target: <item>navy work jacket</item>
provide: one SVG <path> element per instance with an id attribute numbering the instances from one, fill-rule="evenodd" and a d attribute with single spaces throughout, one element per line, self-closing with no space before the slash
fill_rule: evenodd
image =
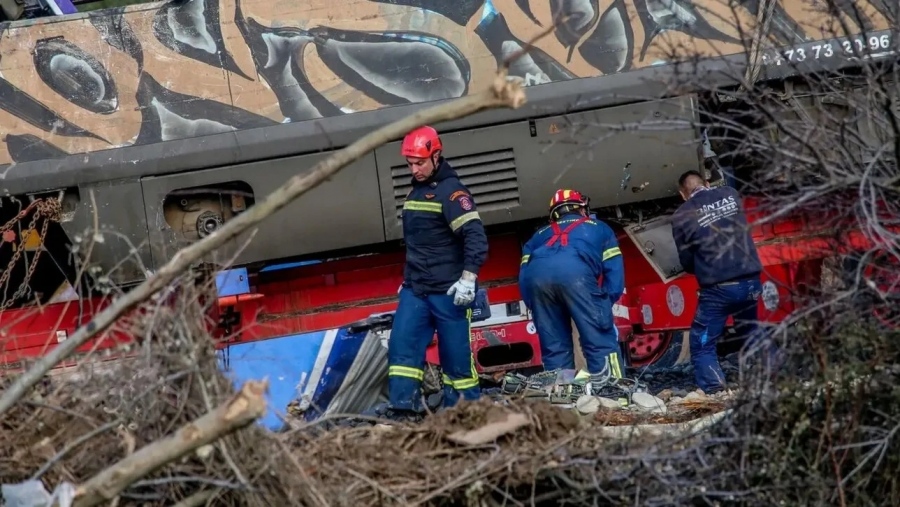
<path id="1" fill-rule="evenodd" d="M 615 233 L 607 224 L 594 218 L 581 216 L 575 212 L 562 216 L 556 223 L 556 228 L 551 224 L 540 228 L 523 247 L 520 268 L 520 280 L 527 276 L 529 269 L 552 269 L 562 277 L 569 277 L 588 273 L 595 279 L 602 277 L 601 291 L 615 303 L 624 293 L 624 263 Z M 546 258 L 550 263 L 540 262 Z"/>
<path id="2" fill-rule="evenodd" d="M 738 192 L 730 186 L 696 190 L 676 211 L 672 218 L 672 230 L 681 263 L 686 272 L 695 276 L 700 287 L 709 287 L 720 283 L 757 276 L 761 273 L 762 267 L 748 224 Z"/>
<path id="3" fill-rule="evenodd" d="M 477 275 L 487 258 L 488 244 L 484 227 L 470 192 L 460 181 L 456 172 L 447 161 L 441 158 L 439 166 L 432 177 L 422 182 L 412 179 L 412 188 L 403 206 L 402 215 L 403 234 L 406 245 L 406 262 L 404 272 L 404 284 L 418 294 L 444 293 L 459 280 L 464 270 Z"/>

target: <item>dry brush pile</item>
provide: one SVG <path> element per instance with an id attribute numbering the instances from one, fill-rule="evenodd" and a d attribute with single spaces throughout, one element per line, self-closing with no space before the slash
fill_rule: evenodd
<path id="1" fill-rule="evenodd" d="M 149 472 L 118 492 L 118 505 L 171 505 L 189 498 L 187 505 L 213 505 L 510 505 L 555 503 L 668 505 L 684 503 L 834 505 L 886 505 L 900 500 L 900 461 L 896 439 L 900 423 L 900 335 L 862 331 L 850 320 L 824 337 L 805 324 L 791 333 L 792 353 L 783 372 L 812 368 L 812 381 L 785 375 L 776 388 L 761 389 L 739 401 L 733 412 L 702 432 L 669 436 L 610 434 L 602 412 L 588 419 L 542 402 L 518 400 L 499 405 L 485 401 L 435 415 L 421 425 L 341 427 L 317 432 L 318 423 L 277 434 L 251 425 Z M 236 389 L 219 369 L 198 298 L 185 290 L 172 307 L 156 305 L 132 323 L 143 341 L 132 359 L 107 366 L 103 371 L 55 376 L 2 418 L 0 437 L 0 476 L 5 484 L 40 478 L 49 492 L 64 482 L 84 486 L 105 469 L 174 433 L 234 397 Z M 829 358 L 825 369 L 810 362 L 809 349 Z M 848 354 L 847 350 L 865 350 L 866 354 Z"/>
<path id="2" fill-rule="evenodd" d="M 287 472 L 270 447 L 275 444 L 261 429 L 251 427 L 225 437 L 212 445 L 196 445 L 212 428 L 231 419 L 238 428 L 260 416 L 265 406 L 257 390 L 265 386 L 251 384 L 238 393 L 218 367 L 216 353 L 204 323 L 206 315 L 195 290 L 184 290 L 168 304 L 147 303 L 128 324 L 137 342 L 129 352 L 130 358 L 112 363 L 87 362 L 75 369 L 49 377 L 0 420 L 0 483 L 15 483 L 38 478 L 50 492 L 65 481 L 101 496 L 123 480 L 107 468 L 128 458 L 144 463 L 154 460 L 172 460 L 162 468 L 134 479 L 119 495 L 119 505 L 167 505 L 201 491 L 217 492 L 217 505 L 266 505 L 271 495 L 290 499 L 278 475 Z M 126 475 L 141 467 L 127 463 L 118 469 Z M 203 419 L 205 414 L 215 414 L 217 420 Z M 198 449 L 184 453 L 190 446 Z"/>

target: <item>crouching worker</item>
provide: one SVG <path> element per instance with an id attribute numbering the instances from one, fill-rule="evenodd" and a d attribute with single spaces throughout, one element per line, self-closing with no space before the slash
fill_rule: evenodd
<path id="1" fill-rule="evenodd" d="M 422 416 L 421 396 L 426 350 L 436 331 L 443 376 L 443 403 L 445 407 L 455 405 L 460 399 L 477 400 L 481 394 L 470 343 L 471 306 L 476 296 L 476 278 L 487 257 L 488 245 L 485 231 L 471 194 L 460 181 L 455 171 L 442 156 L 442 142 L 432 127 L 421 127 L 410 132 L 403 141 L 401 149 L 412 175 L 412 188 L 405 201 L 402 212 L 402 223 L 406 252 L 403 283 L 399 291 L 399 304 L 395 314 L 388 349 L 389 408 L 382 416 L 397 420 L 418 420 Z"/>
<path id="2" fill-rule="evenodd" d="M 612 306 L 624 292 L 624 264 L 614 232 L 607 224 L 589 217 L 589 200 L 574 190 L 558 190 L 550 201 L 550 224 L 539 229 L 524 246 L 519 276 L 519 282 L 525 304 L 530 308 L 539 337 L 545 370 L 575 369 L 572 320 L 578 330 L 582 349 L 591 377 L 590 382 L 594 393 L 604 396 L 624 375 Z M 622 393 L 616 387 L 614 397 Z M 602 274 L 602 286 L 597 280 Z"/>

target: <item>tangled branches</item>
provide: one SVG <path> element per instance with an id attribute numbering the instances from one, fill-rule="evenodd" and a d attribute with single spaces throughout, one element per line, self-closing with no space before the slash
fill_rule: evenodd
<path id="1" fill-rule="evenodd" d="M 852 330 L 828 340 L 862 341 L 891 355 L 865 366 L 856 362 L 852 368 L 828 369 L 829 384 L 824 383 L 825 371 L 811 372 L 812 381 L 784 378 L 778 389 L 761 395 L 748 390 L 732 414 L 703 434 L 664 438 L 612 438 L 598 420 L 582 420 L 572 413 L 538 402 L 517 402 L 503 407 L 481 402 L 442 413 L 418 427 L 371 427 L 334 430 L 315 434 L 299 431 L 282 435 L 306 473 L 305 503 L 311 505 L 535 505 L 558 501 L 573 505 L 667 505 L 732 503 L 743 505 L 881 505 L 881 499 L 898 500 L 900 489 L 897 433 L 900 425 L 900 368 L 882 361 L 898 359 L 898 335 L 864 335 Z M 486 445 L 462 446 L 452 444 L 447 436 L 458 430 L 475 428 L 512 412 L 526 414 L 531 424 Z M 803 368 L 811 336 L 798 331 L 791 336 L 796 346 L 787 348 L 786 371 Z"/>
<path id="2" fill-rule="evenodd" d="M 224 505 L 525 505 L 563 502 L 576 505 L 611 504 L 665 505 L 695 503 L 830 505 L 883 505 L 881 499 L 900 500 L 897 433 L 900 426 L 900 335 L 861 327 L 855 318 L 832 318 L 833 333 L 817 335 L 814 318 L 787 333 L 785 377 L 777 390 L 755 394 L 750 389 L 730 415 L 704 433 L 677 437 L 610 435 L 605 426 L 611 415 L 602 413 L 591 419 L 539 402 L 516 401 L 504 406 L 483 401 L 438 414 L 421 426 L 348 428 L 317 431 L 317 423 L 281 434 L 269 434 L 259 428 L 247 428 L 138 480 L 119 494 L 120 505 L 169 505 L 177 501 L 212 501 Z M 139 341 L 128 360 L 93 368 L 89 364 L 59 375 L 4 417 L 0 434 L 0 475 L 6 483 L 37 478 L 50 490 L 64 481 L 81 485 L 109 465 L 210 411 L 234 392 L 229 381 L 221 374 L 205 322 L 206 312 L 197 293 L 186 289 L 173 292 L 167 305 L 160 300 L 145 304 L 128 325 Z M 525 414 L 528 424 L 485 444 L 461 445 L 449 437 L 457 431 L 475 429 L 512 413 Z M 803 382 L 792 374 L 805 369 Z"/>
<path id="3" fill-rule="evenodd" d="M 99 484 L 104 469 L 171 434 L 189 422 L 211 412 L 235 393 L 230 383 L 219 370 L 216 352 L 206 327 L 206 309 L 195 291 L 185 289 L 174 294 L 168 304 L 146 303 L 128 325 L 137 343 L 127 354 L 128 358 L 109 364 L 101 362 L 87 363 L 45 379 L 44 387 L 14 407 L 0 422 L 0 476 L 5 484 L 40 479 L 50 492 L 61 483 L 85 484 L 87 494 L 94 483 Z M 250 428 L 223 439 L 134 482 L 118 496 L 121 502 L 167 505 L 201 491 L 217 494 L 216 502 L 225 505 L 271 505 L 266 498 L 290 498 L 270 472 L 278 461 L 276 444 L 258 428 Z"/>

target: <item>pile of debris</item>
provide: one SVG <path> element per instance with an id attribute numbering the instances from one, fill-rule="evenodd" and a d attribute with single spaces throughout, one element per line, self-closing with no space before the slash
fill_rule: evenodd
<path id="1" fill-rule="evenodd" d="M 628 446 L 633 449 L 659 441 L 659 436 L 689 435 L 716 420 L 710 414 L 726 414 L 727 398 L 703 398 L 689 394 L 668 398 L 660 391 L 636 393 L 627 408 L 604 401 L 568 380 L 578 372 L 567 372 L 544 385 L 557 394 L 568 392 L 567 400 L 547 392 L 540 398 L 488 389 L 486 399 L 434 414 L 418 425 L 374 425 L 314 431 L 328 426 L 327 416 L 299 422 L 296 429 L 274 434 L 251 426 L 192 451 L 127 481 L 115 475 L 121 487 L 112 494 L 124 505 L 159 505 L 206 500 L 219 505 L 370 505 L 425 503 L 438 499 L 493 496 L 495 485 L 522 490 L 512 496 L 523 499 L 544 477 L 567 471 L 575 463 L 597 459 L 598 450 Z M 17 491 L 20 499 L 37 493 L 46 500 L 54 494 L 82 500 L 89 489 L 96 498 L 108 494 L 93 486 L 114 475 L 109 471 L 142 455 L 161 442 L 181 440 L 181 432 L 237 395 L 231 381 L 220 370 L 212 342 L 201 323 L 203 311 L 196 299 L 185 295 L 177 315 L 160 306 L 148 306 L 137 321 L 128 323 L 141 344 L 131 359 L 118 361 L 96 370 L 86 365 L 72 373 L 54 376 L 0 419 L 0 476 L 8 506 Z M 548 494 L 559 494 L 560 489 L 549 487 Z"/>
<path id="2" fill-rule="evenodd" d="M 305 465 L 304 474 L 318 495 L 337 505 L 425 504 L 443 497 L 466 497 L 472 506 L 488 496 L 526 499 L 535 493 L 537 504 L 542 495 L 559 495 L 543 485 L 534 493 L 528 491 L 545 477 L 577 473 L 578 463 L 594 463 L 605 454 L 623 446 L 639 449 L 659 441 L 660 437 L 688 437 L 722 418 L 703 418 L 703 414 L 720 413 L 725 401 L 710 399 L 704 402 L 688 400 L 667 416 L 630 410 L 599 410 L 589 416 L 539 399 L 509 396 L 501 404 L 487 398 L 432 415 L 419 424 L 398 424 L 355 427 L 324 432 L 290 431 L 283 436 Z M 653 427 L 664 426 L 666 431 L 643 431 L 625 421 L 625 414 L 631 414 L 631 420 L 643 420 Z M 696 424 L 651 424 L 656 421 L 671 422 L 700 418 Z M 500 484 L 504 485 L 506 493 L 495 488 Z M 622 425 L 610 428 L 610 422 Z"/>
<path id="3" fill-rule="evenodd" d="M 605 418 L 607 425 L 643 424 L 649 421 L 663 424 L 678 423 L 697 417 L 703 417 L 726 409 L 728 401 L 734 398 L 734 391 L 710 397 L 695 389 L 692 365 L 682 361 L 667 367 L 653 366 L 643 370 L 633 369 L 622 379 L 596 393 L 588 373 L 570 369 L 540 372 L 529 376 L 516 373 L 483 374 L 483 395 L 496 403 L 505 403 L 512 399 L 524 398 L 539 401 L 565 409 L 572 409 L 581 415 L 616 413 Z M 299 398 L 288 404 L 285 429 L 296 429 L 319 419 L 325 419 L 315 426 L 321 431 L 344 425 L 373 424 L 373 419 L 385 416 L 387 411 L 387 392 L 386 359 L 383 347 L 368 347 L 366 355 L 360 352 L 356 360 L 359 368 L 328 368 L 328 378 L 318 379 L 316 389 L 326 394 L 316 399 Z M 442 409 L 442 387 L 439 366 L 429 364 L 426 369 L 426 381 L 422 384 L 425 412 L 434 413 Z M 731 388 L 736 388 L 737 354 L 723 359 L 722 364 Z M 370 335 L 366 340 L 375 341 Z"/>
<path id="4" fill-rule="evenodd" d="M 585 371 L 559 370 L 560 371 L 542 372 L 528 377 L 508 373 L 499 389 L 488 393 L 495 402 L 501 402 L 508 397 L 547 401 L 558 408 L 571 409 L 583 416 L 593 416 L 594 421 L 609 426 L 682 423 L 724 411 L 736 396 L 736 392 L 731 390 L 708 396 L 700 389 L 689 392 L 678 388 L 672 389 L 666 388 L 654 394 L 650 393 L 648 385 L 640 381 L 623 380 L 612 391 L 620 390 L 616 398 L 609 397 L 608 393 L 594 394 L 588 375 Z"/>

